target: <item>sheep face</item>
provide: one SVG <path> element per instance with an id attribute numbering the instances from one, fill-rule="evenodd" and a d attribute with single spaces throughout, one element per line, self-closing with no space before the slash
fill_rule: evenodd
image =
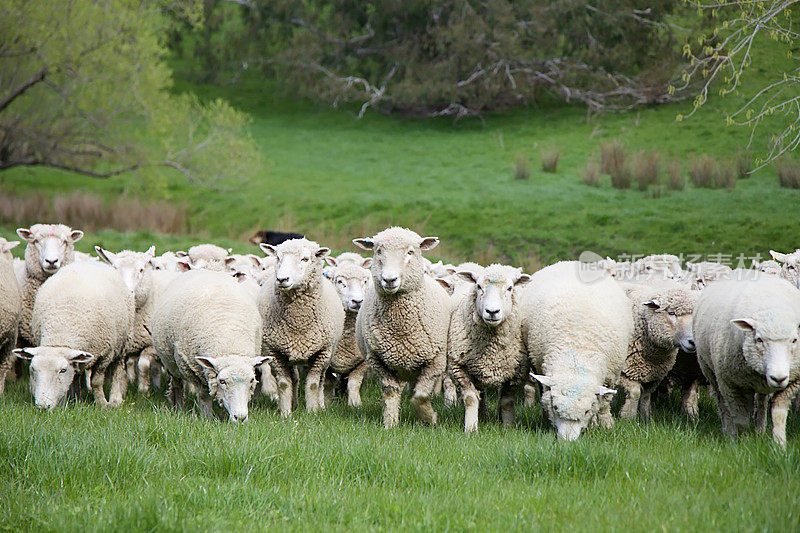
<path id="1" fill-rule="evenodd" d="M 0 237 L 0 256 L 4 257 L 9 260 L 12 260 L 13 258 L 11 251 L 19 245 L 21 241 L 8 241 L 5 239 Z"/>
<path id="2" fill-rule="evenodd" d="M 336 268 L 332 273 L 332 280 L 346 312 L 356 313 L 360 308 L 371 277 L 370 271 L 363 268 L 352 263 L 347 263 Z"/>
<path id="3" fill-rule="evenodd" d="M 227 412 L 230 421 L 238 423 L 247 421 L 249 412 L 248 407 L 256 386 L 255 368 L 271 359 L 267 357 L 241 358 L 242 357 L 220 358 L 196 357 L 203 368 L 208 382 L 210 394 Z"/>
<path id="4" fill-rule="evenodd" d="M 650 341 L 655 345 L 666 349 L 679 347 L 686 352 L 695 352 L 695 344 L 692 329 L 692 316 L 695 303 L 695 293 L 679 289 L 667 291 L 659 297 L 644 302 L 645 309 L 645 325 L 646 333 Z"/>
<path id="5" fill-rule="evenodd" d="M 541 402 L 544 411 L 554 426 L 560 439 L 567 441 L 576 440 L 599 410 L 600 400 L 610 401 L 617 391 L 572 375 L 560 375 L 550 376 L 538 375 L 531 373 L 531 377 L 540 382 L 543 387 Z"/>
<path id="6" fill-rule="evenodd" d="M 262 244 L 261 248 L 267 256 L 276 258 L 275 279 L 276 288 L 282 291 L 303 290 L 313 282 L 318 281 L 321 276 L 324 263 L 324 258 L 328 256 L 330 252 L 329 248 L 321 247 L 315 242 L 304 239 L 287 240 L 277 246 Z"/>
<path id="7" fill-rule="evenodd" d="M 231 250 L 222 248 L 212 244 L 202 244 L 191 247 L 188 251 L 188 257 L 192 268 L 217 271 L 226 271 L 225 259 L 229 256 Z"/>
<path id="8" fill-rule="evenodd" d="M 350 252 L 345 252 L 334 258 L 329 256 L 325 259 L 331 266 L 338 267 L 344 266 L 345 264 L 350 263 L 365 269 L 370 269 L 372 262 L 372 258 L 364 258 L 358 254 Z"/>
<path id="9" fill-rule="evenodd" d="M 791 254 L 784 254 L 770 250 L 770 253 L 775 260 L 781 264 L 781 276 L 798 288 L 800 290 L 800 248 Z"/>
<path id="10" fill-rule="evenodd" d="M 363 249 L 373 251 L 372 275 L 376 289 L 383 294 L 394 294 L 400 292 L 409 292 L 415 290 L 421 286 L 424 280 L 425 266 L 422 260 L 421 252 L 433 249 L 438 245 L 438 237 L 421 237 L 413 231 L 403 228 L 394 227 L 384 230 L 373 237 L 352 240 L 355 244 Z"/>
<path id="11" fill-rule="evenodd" d="M 788 385 L 791 372 L 797 365 L 800 354 L 800 343 L 798 343 L 798 331 L 800 327 L 796 318 L 784 313 L 767 311 L 758 313 L 753 316 L 732 320 L 731 324 L 745 332 L 742 345 L 743 355 L 748 366 L 757 373 L 765 377 L 767 387 L 772 391 L 784 389 Z"/>
<path id="12" fill-rule="evenodd" d="M 522 273 L 520 269 L 498 265 L 491 265 L 478 274 L 470 270 L 459 270 L 458 276 L 468 282 L 475 284 L 474 292 L 475 302 L 475 315 L 474 319 L 476 323 L 483 323 L 490 327 L 498 327 L 511 313 L 513 308 L 516 289 L 530 282 L 530 276 Z"/>
<path id="13" fill-rule="evenodd" d="M 30 360 L 30 378 L 29 383 L 35 406 L 41 409 L 53 409 L 65 400 L 76 374 L 80 369 L 80 365 L 87 364 L 95 358 L 89 353 L 62 347 L 43 347 L 15 349 L 13 352 L 17 357 Z"/>
<path id="14" fill-rule="evenodd" d="M 110 265 L 118 271 L 126 286 L 134 296 L 136 307 L 141 308 L 147 299 L 152 287 L 152 278 L 149 272 L 154 269 L 155 247 L 151 246 L 146 252 L 142 253 L 126 250 L 118 253 L 114 253 L 104 249 L 99 246 L 95 246 L 98 257 Z"/>
<path id="15" fill-rule="evenodd" d="M 74 230 L 64 225 L 53 225 L 37 224 L 27 228 L 17 228 L 17 234 L 29 243 L 26 249 L 26 263 L 38 263 L 44 274 L 50 276 L 66 263 L 72 261 L 74 250 L 74 243 L 83 238 L 83 232 L 79 230 Z"/>
<path id="16" fill-rule="evenodd" d="M 231 273 L 234 277 L 245 276 L 255 279 L 257 271 L 261 269 L 261 265 L 258 257 L 254 255 L 231 255 L 224 259 L 224 262 L 227 272 Z"/>
<path id="17" fill-rule="evenodd" d="M 702 262 L 700 263 L 691 263 L 687 264 L 688 269 L 686 277 L 691 280 L 691 290 L 703 290 L 709 283 L 728 276 L 732 273 L 732 269 L 726 265 L 710 262 Z"/>
<path id="18" fill-rule="evenodd" d="M 766 260 L 759 263 L 757 267 L 758 271 L 769 275 L 778 276 L 782 276 L 782 265 L 778 262 L 774 260 Z"/>

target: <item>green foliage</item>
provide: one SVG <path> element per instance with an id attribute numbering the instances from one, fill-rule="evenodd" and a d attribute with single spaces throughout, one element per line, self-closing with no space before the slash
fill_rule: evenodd
<path id="1" fill-rule="evenodd" d="M 165 62 L 164 36 L 178 16 L 197 26 L 203 9 L 197 2 L 67 0 L 56 2 L 31 2 L 24 0 L 0 0 L 4 20 L 0 32 L 0 170 L 20 166 L 51 166 L 102 178 L 135 169 L 146 179 L 163 176 L 167 171 L 178 172 L 194 183 L 217 188 L 252 175 L 259 166 L 259 155 L 247 130 L 246 116 L 220 101 L 202 105 L 195 97 L 171 95 L 172 75 Z"/>

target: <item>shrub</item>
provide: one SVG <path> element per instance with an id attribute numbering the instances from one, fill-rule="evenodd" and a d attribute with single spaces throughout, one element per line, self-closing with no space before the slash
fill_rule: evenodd
<path id="1" fill-rule="evenodd" d="M 800 161 L 794 159 L 790 157 L 786 157 L 776 161 L 774 166 L 778 177 L 780 186 L 785 188 L 800 189 Z"/>
<path id="2" fill-rule="evenodd" d="M 596 162 L 592 161 L 588 161 L 584 169 L 581 174 L 581 177 L 584 183 L 590 186 L 599 187 L 600 183 L 600 167 Z"/>
<path id="3" fill-rule="evenodd" d="M 526 156 L 522 155 L 518 155 L 516 159 L 515 168 L 515 179 L 520 180 L 528 180 L 530 177 L 530 171 L 528 167 L 528 160 Z"/>
<path id="4" fill-rule="evenodd" d="M 734 189 L 736 185 L 736 170 L 734 162 L 722 162 L 717 164 L 714 184 L 716 188 Z"/>
<path id="5" fill-rule="evenodd" d="M 546 150 L 543 150 L 541 154 L 541 164 L 543 172 L 554 173 L 557 171 L 557 167 L 561 152 L 557 149 L 550 149 Z"/>
<path id="6" fill-rule="evenodd" d="M 744 179 L 749 178 L 752 170 L 752 154 L 749 150 L 738 149 L 736 157 L 736 174 L 739 179 Z"/>
<path id="7" fill-rule="evenodd" d="M 657 150 L 651 150 L 647 152 L 642 151 L 637 152 L 634 156 L 631 163 L 631 171 L 640 191 L 646 191 L 650 185 L 656 185 L 659 180 L 659 156 Z"/>
<path id="8" fill-rule="evenodd" d="M 686 180 L 683 174 L 682 165 L 677 161 L 672 161 L 667 165 L 668 185 L 671 190 L 684 190 L 686 185 Z"/>
<path id="9" fill-rule="evenodd" d="M 707 154 L 704 154 L 698 157 L 693 157 L 689 166 L 689 175 L 691 180 L 695 187 L 708 188 L 714 188 L 716 184 L 716 177 L 718 164 L 715 158 Z"/>
<path id="10" fill-rule="evenodd" d="M 614 188 L 621 189 L 627 189 L 631 187 L 633 180 L 632 170 L 630 160 L 622 165 L 611 174 L 611 183 Z"/>
<path id="11" fill-rule="evenodd" d="M 601 171 L 612 176 L 622 173 L 626 157 L 626 152 L 624 146 L 620 140 L 613 140 L 606 143 L 601 144 L 600 151 Z"/>

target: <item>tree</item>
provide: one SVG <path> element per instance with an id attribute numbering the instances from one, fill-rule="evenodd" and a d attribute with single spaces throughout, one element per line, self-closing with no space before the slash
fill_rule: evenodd
<path id="1" fill-rule="evenodd" d="M 205 105 L 192 95 L 175 95 L 170 92 L 172 76 L 164 61 L 166 50 L 162 43 L 170 20 L 165 10 L 198 25 L 203 7 L 196 3 L 120 0 L 61 0 L 54 2 L 23 0 L 0 0 L 4 20 L 0 28 L 0 170 L 23 166 L 47 166 L 102 179 L 128 172 L 178 172 L 192 183 L 217 188 L 255 172 L 260 157 L 247 128 L 247 117 L 220 100 Z"/>
<path id="2" fill-rule="evenodd" d="M 749 127 L 751 144 L 762 125 L 769 124 L 772 131 L 768 154 L 756 160 L 756 170 L 768 164 L 785 153 L 795 150 L 800 146 L 800 67 L 794 50 L 800 36 L 793 16 L 800 0 L 768 0 L 764 1 L 690 2 L 694 7 L 709 14 L 719 22 L 708 35 L 699 37 L 700 49 L 695 51 L 689 43 L 685 46 L 684 53 L 692 62 L 683 74 L 681 89 L 700 79 L 702 83 L 691 110 L 686 116 L 678 115 L 679 121 L 690 117 L 706 103 L 712 87 L 720 84 L 719 93 L 724 96 L 740 91 L 743 76 L 752 63 L 754 50 L 769 40 L 784 44 L 788 58 L 794 59 L 794 68 L 785 72 L 774 72 L 771 80 L 759 87 L 727 117 L 728 124 Z"/>

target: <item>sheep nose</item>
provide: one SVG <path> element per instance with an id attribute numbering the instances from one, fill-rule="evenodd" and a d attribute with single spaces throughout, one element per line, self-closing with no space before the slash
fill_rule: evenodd
<path id="1" fill-rule="evenodd" d="M 289 281 L 289 277 L 288 276 L 286 277 L 277 277 L 277 281 L 282 284 L 286 283 Z"/>
<path id="2" fill-rule="evenodd" d="M 689 351 L 696 351 L 696 345 L 693 339 L 688 339 L 686 342 L 686 347 L 688 350 Z"/>
<path id="3" fill-rule="evenodd" d="M 386 285 L 393 285 L 397 282 L 398 278 L 396 276 L 394 277 L 387 277 L 385 276 L 381 278 Z"/>
<path id="4" fill-rule="evenodd" d="M 492 317 L 495 317 L 500 311 L 500 309 L 486 309 L 486 313 Z"/>
<path id="5" fill-rule="evenodd" d="M 248 420 L 248 416 L 249 415 L 240 413 L 238 414 L 233 415 L 233 418 L 235 422 L 245 422 Z"/>
<path id="6" fill-rule="evenodd" d="M 355 305 L 361 305 L 362 301 L 363 303 L 363 298 L 361 299 L 352 299 L 352 303 Z"/>
<path id="7" fill-rule="evenodd" d="M 781 388 L 785 387 L 788 383 L 789 377 L 784 375 L 783 376 L 769 375 L 768 380 L 773 387 Z"/>
<path id="8" fill-rule="evenodd" d="M 53 267 L 57 266 L 59 260 L 57 259 L 45 259 L 45 261 L 48 265 L 49 266 Z"/>

